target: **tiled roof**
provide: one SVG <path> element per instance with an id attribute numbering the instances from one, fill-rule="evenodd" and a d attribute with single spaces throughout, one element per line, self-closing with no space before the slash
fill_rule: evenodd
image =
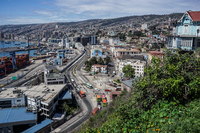
<path id="1" fill-rule="evenodd" d="M 103 65 L 95 64 L 91 66 L 100 67 L 106 67 L 107 69 L 107 65 Z"/>
<path id="2" fill-rule="evenodd" d="M 153 55 L 157 54 L 155 55 L 164 55 L 164 53 L 157 51 L 149 51 L 149 54 Z"/>
<path id="3" fill-rule="evenodd" d="M 189 14 L 193 21 L 200 21 L 200 11 L 187 11 L 188 15 Z"/>

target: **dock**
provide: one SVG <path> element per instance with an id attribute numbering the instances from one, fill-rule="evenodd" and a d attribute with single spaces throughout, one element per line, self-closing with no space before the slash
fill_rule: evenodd
<path id="1" fill-rule="evenodd" d="M 2 48 L 1 47 L 0 52 L 8 52 L 15 51 L 13 52 L 23 51 L 36 50 L 39 48 L 37 47 L 28 48 L 22 47 L 10 47 L 8 48 Z"/>

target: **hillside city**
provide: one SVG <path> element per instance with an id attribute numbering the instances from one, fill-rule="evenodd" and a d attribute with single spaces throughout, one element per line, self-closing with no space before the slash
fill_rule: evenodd
<path id="1" fill-rule="evenodd" d="M 193 133 L 200 132 L 199 95 L 200 77 L 200 11 L 192 11 L 190 10 L 183 13 L 176 13 L 160 15 L 153 15 L 132 16 L 108 19 L 94 19 L 75 22 L 60 22 L 37 24 L 0 25 L 0 55 L 1 59 L 0 63 L 0 132 L 5 133 L 9 132 L 18 133 L 54 133 L 77 132 L 90 133 L 95 132 L 99 133 L 126 132 L 189 132 Z"/>

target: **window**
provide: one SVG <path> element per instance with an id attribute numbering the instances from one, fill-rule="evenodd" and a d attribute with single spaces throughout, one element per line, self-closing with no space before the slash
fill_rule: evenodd
<path id="1" fill-rule="evenodd" d="M 189 26 L 188 25 L 184 25 L 184 33 L 188 33 L 189 30 Z"/>
<path id="2" fill-rule="evenodd" d="M 21 100 L 17 100 L 17 102 L 21 102 Z"/>

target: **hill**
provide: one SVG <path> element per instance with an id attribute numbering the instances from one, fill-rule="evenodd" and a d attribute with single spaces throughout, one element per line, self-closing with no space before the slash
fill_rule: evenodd
<path id="1" fill-rule="evenodd" d="M 147 23 L 150 25 L 148 26 L 157 25 L 157 24 L 160 25 L 167 23 L 169 23 L 169 17 L 171 21 L 175 21 L 179 19 L 180 19 L 183 14 L 184 13 L 172 13 L 174 14 L 158 15 L 150 15 L 134 16 L 130 16 L 117 18 L 107 19 L 95 19 L 82 21 L 76 22 L 59 22 L 40 24 L 33 24 L 13 25 L 4 25 L 0 26 L 1 31 L 5 33 L 13 33 L 17 35 L 20 35 L 28 32 L 27 28 L 28 29 L 31 29 L 31 33 L 36 33 L 41 30 L 42 31 L 46 30 L 51 31 L 58 30 L 63 31 L 67 31 L 69 32 L 75 30 L 84 29 L 82 30 L 90 29 L 91 26 L 93 26 L 95 30 L 96 29 L 115 28 L 123 26 L 128 26 L 132 25 L 137 26 L 142 24 L 143 23 Z M 58 29 L 55 29 L 55 26 L 58 25 Z"/>

